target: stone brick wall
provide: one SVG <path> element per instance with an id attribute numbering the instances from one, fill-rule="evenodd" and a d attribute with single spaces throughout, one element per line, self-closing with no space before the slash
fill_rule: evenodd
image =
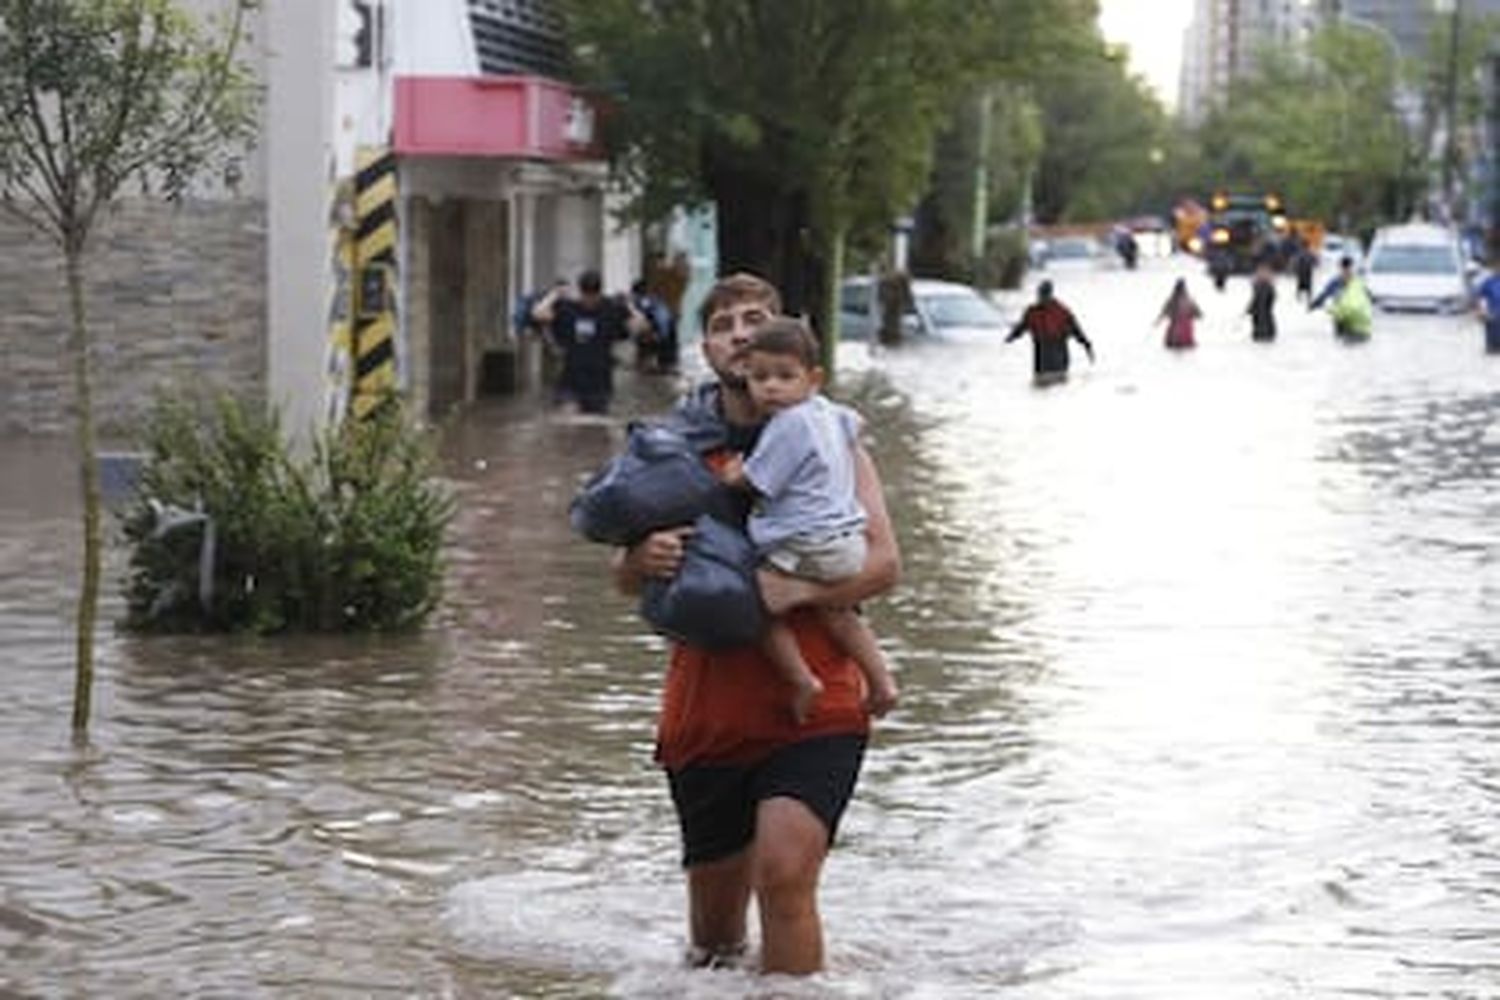
<path id="1" fill-rule="evenodd" d="M 102 220 L 90 246 L 87 307 L 94 340 L 96 413 L 103 433 L 114 438 L 128 432 L 160 389 L 220 387 L 260 397 L 265 394 L 267 325 L 266 207 L 258 198 L 171 204 L 129 201 Z M 72 430 L 73 388 L 67 345 L 69 319 L 61 258 L 47 241 L 14 219 L 0 214 L 0 433 L 60 433 Z"/>

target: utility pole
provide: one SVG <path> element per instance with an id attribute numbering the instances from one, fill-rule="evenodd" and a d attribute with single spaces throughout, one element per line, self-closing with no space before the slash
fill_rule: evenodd
<path id="1" fill-rule="evenodd" d="M 1446 127 L 1445 146 L 1442 168 L 1442 184 L 1445 208 L 1448 214 L 1448 221 L 1453 222 L 1455 204 L 1454 189 L 1458 156 L 1457 133 L 1458 118 L 1457 111 L 1459 46 L 1462 0 L 1452 0 L 1445 100 Z"/>

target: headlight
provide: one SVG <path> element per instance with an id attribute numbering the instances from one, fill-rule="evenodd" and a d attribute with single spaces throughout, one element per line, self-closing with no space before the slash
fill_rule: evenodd
<path id="1" fill-rule="evenodd" d="M 1196 254 L 1201 252 L 1203 248 L 1203 241 L 1197 236 L 1192 236 L 1187 244 L 1187 249 L 1192 253 Z"/>
<path id="2" fill-rule="evenodd" d="M 1213 231 L 1211 238 L 1212 242 L 1217 245 L 1223 245 L 1228 243 L 1230 239 L 1230 235 L 1227 229 L 1217 229 Z"/>

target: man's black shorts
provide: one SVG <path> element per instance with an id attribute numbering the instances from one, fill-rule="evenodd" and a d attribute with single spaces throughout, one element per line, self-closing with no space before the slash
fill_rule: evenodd
<path id="1" fill-rule="evenodd" d="M 753 840 L 757 805 L 771 797 L 790 797 L 803 803 L 826 825 L 830 845 L 856 784 L 866 744 L 864 735 L 835 735 L 809 739 L 779 749 L 768 758 L 751 765 L 691 765 L 667 772 L 671 791 L 681 827 L 684 867 L 725 858 L 745 848 Z"/>

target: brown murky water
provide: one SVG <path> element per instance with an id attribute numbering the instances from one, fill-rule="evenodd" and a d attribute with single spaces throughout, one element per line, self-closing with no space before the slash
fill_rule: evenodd
<path id="1" fill-rule="evenodd" d="M 550 420 L 529 400 L 480 410 L 454 432 L 447 465 L 461 499 L 445 608 L 421 636 L 351 640 L 103 639 L 94 746 L 81 755 L 68 745 L 69 620 L 76 549 L 64 444 L 7 442 L 0 496 L 0 624 L 7 696 L 0 707 L 0 996 L 837 997 L 1208 998 L 1475 998 L 1500 996 L 1500 368 L 1469 321 L 1389 318 L 1361 350 L 1335 345 L 1321 320 L 1285 307 L 1280 342 L 1250 344 L 1240 283 L 1222 297 L 1196 285 L 1208 314 L 1194 355 L 1168 356 L 1148 322 L 1171 284 L 1165 264 L 1139 272 L 1057 276 L 1100 348 L 1099 365 L 1046 392 L 1029 388 L 1025 345 L 945 344 L 872 358 L 851 346 L 845 391 L 867 414 L 907 557 L 902 590 L 871 609 L 908 692 L 904 707 L 881 728 L 825 883 L 831 971 L 797 985 L 678 969 L 683 914 L 673 818 L 649 751 L 664 647 L 602 583 L 603 550 L 570 538 L 562 513 L 577 480 L 618 443 L 618 427 Z M 664 406 L 670 385 L 628 384 L 620 413 Z"/>

